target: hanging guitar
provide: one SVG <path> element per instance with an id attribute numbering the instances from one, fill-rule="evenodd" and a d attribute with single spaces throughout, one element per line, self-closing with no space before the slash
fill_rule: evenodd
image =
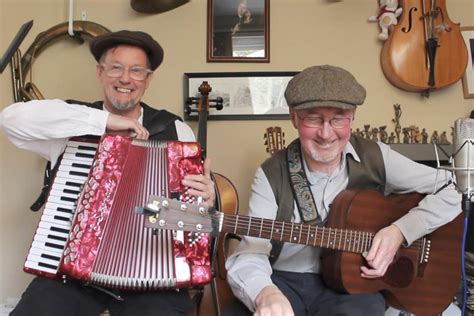
<path id="1" fill-rule="evenodd" d="M 202 307 L 200 310 L 201 314 L 211 315 L 214 311 L 216 315 L 220 315 L 221 306 L 227 305 L 234 298 L 226 281 L 225 256 L 225 250 L 226 232 L 222 232 L 217 239 L 214 240 L 214 251 L 216 256 L 213 262 L 215 274 L 211 284 L 212 290 L 207 285 L 204 290 Z M 209 94 L 213 88 L 204 80 L 198 89 L 200 93 L 200 98 L 192 97 L 188 98 L 186 102 L 185 113 L 189 115 L 194 112 L 198 112 L 198 141 L 201 145 L 203 152 L 203 157 L 207 156 L 207 121 L 210 107 L 220 111 L 223 107 L 223 99 L 219 97 L 215 99 L 209 99 Z M 236 188 L 228 178 L 218 173 L 213 172 L 211 175 L 217 187 L 216 198 L 216 208 L 225 214 L 236 215 L 238 211 L 238 196 Z M 214 309 L 209 311 L 210 305 L 207 301 L 213 299 Z"/>
<path id="2" fill-rule="evenodd" d="M 266 150 L 269 154 L 273 156 L 275 153 L 283 149 L 285 149 L 285 141 L 284 139 L 285 135 L 282 131 L 281 127 L 277 126 L 273 127 L 268 127 L 265 132 L 264 137 L 265 142 L 264 143 L 266 146 Z"/>

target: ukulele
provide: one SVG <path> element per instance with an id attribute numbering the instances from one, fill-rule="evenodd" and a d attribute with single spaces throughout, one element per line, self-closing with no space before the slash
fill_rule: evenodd
<path id="1" fill-rule="evenodd" d="M 160 221 L 155 223 L 145 221 L 145 226 L 157 229 L 173 229 L 202 232 L 230 232 L 238 235 L 249 236 L 319 247 L 323 248 L 322 255 L 322 275 L 326 283 L 336 290 L 353 294 L 381 292 L 384 296 L 388 305 L 421 316 L 430 316 L 437 315 L 451 303 L 459 285 L 461 244 L 463 228 L 462 214 L 452 221 L 414 242 L 408 247 L 401 247 L 384 276 L 376 279 L 368 279 L 360 277 L 360 266 L 365 264 L 363 254 L 369 251 L 376 232 L 407 213 L 412 208 L 425 196 L 417 193 L 385 196 L 377 191 L 365 190 L 345 190 L 340 193 L 332 203 L 326 226 L 317 226 L 300 223 L 286 222 L 247 216 L 226 214 L 207 207 L 192 205 L 156 196 L 150 198 L 144 209 L 151 215 L 159 217 Z"/>

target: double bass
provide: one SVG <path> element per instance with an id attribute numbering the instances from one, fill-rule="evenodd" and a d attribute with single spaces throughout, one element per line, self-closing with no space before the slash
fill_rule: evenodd
<path id="1" fill-rule="evenodd" d="M 468 59 L 467 49 L 458 24 L 451 21 L 447 13 L 445 0 L 405 0 L 400 2 L 403 10 L 399 23 L 393 27 L 388 38 L 383 47 L 381 55 L 381 64 L 384 74 L 391 83 L 401 89 L 413 92 L 423 92 L 428 97 L 430 90 L 439 89 L 451 85 L 461 78 L 466 68 Z"/>
<path id="2" fill-rule="evenodd" d="M 201 315 L 220 315 L 222 308 L 228 304 L 233 300 L 233 295 L 226 279 L 225 261 L 227 244 L 229 240 L 227 233 L 221 232 L 218 237 L 214 239 L 213 246 L 214 259 L 212 262 L 214 275 L 210 285 L 205 285 L 202 300 L 199 309 Z M 209 94 L 212 89 L 206 80 L 199 87 L 200 97 L 191 97 L 187 99 L 185 110 L 187 115 L 197 111 L 198 115 L 198 135 L 197 139 L 203 150 L 203 158 L 207 152 L 207 120 L 210 108 L 222 109 L 223 98 L 209 99 Z M 236 188 L 229 179 L 221 174 L 213 172 L 211 175 L 217 187 L 216 202 L 216 208 L 224 213 L 234 215 L 238 214 L 238 196 Z M 196 109 L 190 107 L 196 104 Z"/>

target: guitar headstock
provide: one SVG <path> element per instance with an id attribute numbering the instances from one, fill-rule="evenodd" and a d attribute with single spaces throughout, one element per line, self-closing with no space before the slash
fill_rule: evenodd
<path id="1" fill-rule="evenodd" d="M 138 208 L 137 212 L 146 215 L 145 227 L 149 228 L 158 229 L 179 230 L 191 232 L 213 232 L 212 218 L 209 214 L 210 210 L 206 206 L 181 202 L 180 201 L 159 196 L 150 196 L 146 205 L 142 208 Z"/>
<path id="2" fill-rule="evenodd" d="M 285 145 L 284 134 L 282 131 L 281 127 L 276 126 L 274 127 L 268 127 L 264 135 L 265 142 L 264 143 L 266 146 L 266 151 L 272 155 L 281 150 L 285 148 Z"/>

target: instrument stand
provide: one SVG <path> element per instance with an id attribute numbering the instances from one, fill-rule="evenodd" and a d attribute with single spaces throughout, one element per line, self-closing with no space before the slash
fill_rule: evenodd
<path id="1" fill-rule="evenodd" d="M 21 26 L 15 37 L 0 60 L 0 74 L 2 73 L 6 66 L 10 61 L 13 55 L 17 50 L 31 28 L 33 24 L 33 20 L 30 20 Z"/>

